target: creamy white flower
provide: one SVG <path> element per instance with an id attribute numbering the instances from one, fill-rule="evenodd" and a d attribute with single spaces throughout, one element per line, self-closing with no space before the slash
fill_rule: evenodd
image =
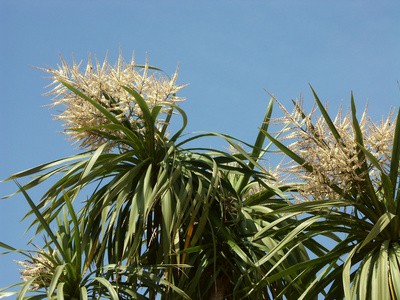
<path id="1" fill-rule="evenodd" d="M 32 255 L 30 259 L 23 261 L 15 261 L 24 269 L 20 269 L 21 279 L 26 282 L 32 279 L 34 280 L 31 286 L 31 290 L 37 290 L 43 287 L 47 287 L 50 285 L 53 274 L 56 267 L 53 262 L 49 257 L 54 257 L 55 253 L 51 254 L 40 248 L 36 255 Z"/>
<path id="2" fill-rule="evenodd" d="M 128 87 L 134 90 L 143 97 L 150 109 L 158 105 L 162 107 L 157 123 L 164 124 L 162 117 L 169 111 L 172 105 L 184 100 L 175 94 L 185 86 L 176 84 L 178 72 L 176 71 L 171 78 L 149 66 L 148 62 L 140 68 L 136 63 L 133 57 L 130 62 L 125 62 L 120 53 L 115 67 L 110 65 L 107 58 L 100 64 L 97 60 L 93 64 L 90 55 L 85 67 L 81 71 L 81 64 L 74 61 L 70 66 L 62 57 L 60 66 L 56 69 L 42 69 L 51 75 L 53 89 L 47 94 L 54 96 L 53 106 L 61 105 L 65 107 L 56 118 L 63 121 L 68 135 L 83 148 L 94 149 L 108 140 L 107 134 L 101 134 L 96 128 L 106 133 L 115 135 L 122 134 L 102 127 L 111 123 L 102 113 L 87 101 L 69 90 L 62 82 L 71 85 L 99 103 L 116 117 L 119 121 L 128 122 L 134 128 L 145 130 L 144 125 L 141 119 L 142 112 L 134 97 L 123 88 Z"/>
<path id="3" fill-rule="evenodd" d="M 337 192 L 333 190 L 331 186 L 337 186 L 345 192 L 360 188 L 365 179 L 362 169 L 364 162 L 360 155 L 360 149 L 356 141 L 353 127 L 352 118 L 349 112 L 343 115 L 341 108 L 333 121 L 335 127 L 341 138 L 337 140 L 323 117 L 315 117 L 315 110 L 306 116 L 301 102 L 296 102 L 294 112 L 290 113 L 284 109 L 285 117 L 279 120 L 286 126 L 282 140 L 289 141 L 289 149 L 297 154 L 305 160 L 305 164 L 310 165 L 313 171 L 308 171 L 302 166 L 294 163 L 284 170 L 306 183 L 300 187 L 300 194 L 306 199 L 318 199 L 337 198 Z M 378 124 L 368 117 L 366 108 L 359 122 L 365 148 L 377 158 L 383 170 L 388 171 L 392 152 L 392 144 L 395 126 L 392 113 Z M 366 158 L 369 175 L 378 191 L 380 183 L 380 174 L 376 167 Z"/>

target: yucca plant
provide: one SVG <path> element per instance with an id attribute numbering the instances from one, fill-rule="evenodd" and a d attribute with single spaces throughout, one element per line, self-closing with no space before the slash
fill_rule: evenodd
<path id="1" fill-rule="evenodd" d="M 295 111 L 292 115 L 284 109 L 288 126 L 286 138 L 277 139 L 266 132 L 266 136 L 285 154 L 295 163 L 286 170 L 300 180 L 296 204 L 274 212 L 299 215 L 296 227 L 288 230 L 286 234 L 294 238 L 286 243 L 292 245 L 300 242 L 307 246 L 307 241 L 325 236 L 325 240 L 317 239 L 320 243 L 333 245 L 323 253 L 316 253 L 317 257 L 306 264 L 296 265 L 280 274 L 285 274 L 293 270 L 302 270 L 300 278 L 318 274 L 318 279 L 308 286 L 300 299 L 308 299 L 322 293 L 326 299 L 398 299 L 400 295 L 400 222 L 400 181 L 399 170 L 400 148 L 400 111 L 395 118 L 392 114 L 379 124 L 368 118 L 365 111 L 359 122 L 357 116 L 355 102 L 352 95 L 350 113 L 343 115 L 340 111 L 335 120 L 331 118 L 315 92 L 312 90 L 318 108 L 322 116 L 314 118 L 315 110 L 307 115 L 299 102 L 295 102 Z M 279 274 L 268 277 L 272 282 Z M 332 242 L 327 242 L 328 237 Z"/>
<path id="2" fill-rule="evenodd" d="M 69 241 L 78 236 L 82 241 L 64 246 L 75 260 L 80 260 L 80 275 L 90 267 L 101 288 L 88 291 L 88 297 L 108 297 L 114 299 L 144 298 L 149 299 L 229 299 L 233 298 L 268 299 L 281 295 L 299 296 L 313 277 L 300 279 L 288 287 L 289 283 L 300 274 L 293 273 L 282 276 L 271 284 L 265 280 L 266 275 L 282 272 L 286 267 L 309 259 L 301 244 L 292 249 L 283 248 L 267 262 L 259 262 L 279 241 L 272 235 L 258 239 L 252 238 L 266 226 L 277 229 L 276 216 L 264 214 L 276 208 L 289 205 L 282 193 L 259 162 L 264 153 L 264 134 L 260 133 L 254 145 L 246 145 L 250 150 L 245 152 L 241 142 L 229 136 L 213 133 L 198 135 L 185 140 L 181 137 L 187 121 L 185 113 L 177 104 L 181 99 L 175 94 L 183 87 L 176 84 L 177 73 L 170 78 L 149 65 L 137 66 L 133 60 L 127 64 L 120 56 L 116 65 L 111 67 L 106 59 L 102 64 L 89 61 L 84 71 L 80 71 L 80 64 L 69 65 L 63 60 L 59 69 L 46 69 L 54 83 L 50 94 L 55 95 L 55 105 L 65 106 L 60 115 L 56 117 L 64 122 L 67 135 L 86 152 L 48 163 L 13 175 L 8 180 L 34 176 L 19 189 L 27 196 L 25 192 L 52 177 L 52 185 L 27 215 L 37 216 L 31 226 L 36 226 L 36 232 L 46 231 L 55 246 L 58 238 L 52 237 L 48 228 L 66 208 L 70 213 L 60 228 L 74 228 L 62 236 Z M 217 150 L 187 147 L 188 143 L 204 137 L 216 136 L 225 139 L 235 150 L 234 154 Z M 52 274 L 51 282 L 63 282 L 67 269 Z M 181 116 L 182 126 L 170 132 L 171 119 Z M 80 292 L 86 285 L 77 280 L 74 284 Z M 50 285 L 58 298 L 63 289 L 57 289 Z M 271 116 L 272 104 L 266 113 L 266 120 Z M 293 220 L 280 223 L 286 228 Z M 262 131 L 267 130 L 268 122 L 264 121 Z M 270 262 L 280 262 L 276 267 Z"/>
<path id="3" fill-rule="evenodd" d="M 14 296 L 18 299 L 99 299 L 107 298 L 118 299 L 124 298 L 145 299 L 134 286 L 119 286 L 115 280 L 115 276 L 135 277 L 137 281 L 147 282 L 157 290 L 167 286 L 172 289 L 178 294 L 185 296 L 184 292 L 165 280 L 160 279 L 158 283 L 153 283 L 153 279 L 157 274 L 149 271 L 152 267 L 140 266 L 135 268 L 133 274 L 131 270 L 125 266 L 117 266 L 113 264 L 105 264 L 99 269 L 93 262 L 93 258 L 97 249 L 91 239 L 83 235 L 86 231 L 87 222 L 76 213 L 72 205 L 72 200 L 65 194 L 64 199 L 66 205 L 51 228 L 44 219 L 42 214 L 24 189 L 20 186 L 21 191 L 32 209 L 34 215 L 45 231 L 46 237 L 43 248 L 36 247 L 37 251 L 19 250 L 2 243 L 2 247 L 14 252 L 18 252 L 26 256 L 25 260 L 16 262 L 23 268 L 20 270 L 22 282 L 9 287 L 3 290 L 19 288 L 19 290 L 10 292 L 1 292 L 0 296 Z"/>
<path id="4" fill-rule="evenodd" d="M 103 64 L 96 63 L 94 68 L 90 59 L 84 72 L 79 71 L 79 64 L 68 65 L 64 60 L 58 70 L 44 70 L 51 74 L 54 86 L 51 94 L 55 95 L 55 105 L 64 105 L 66 109 L 56 118 L 65 121 L 66 133 L 83 148 L 89 151 L 16 174 L 9 178 L 14 179 L 37 174 L 33 180 L 24 185 L 24 189 L 28 189 L 55 175 L 62 175 L 45 194 L 37 206 L 40 210 L 45 223 L 34 221 L 40 231 L 44 224 L 51 224 L 66 204 L 64 196 L 89 193 L 79 215 L 86 225 L 82 233 L 92 244 L 90 253 L 86 254 L 99 271 L 107 265 L 115 265 L 118 270 L 126 266 L 133 268 L 149 267 L 146 272 L 157 270 L 154 280 L 131 282 L 136 276 L 112 274 L 110 280 L 115 281 L 122 291 L 127 283 L 134 288 L 141 289 L 142 293 L 153 299 L 162 287 L 156 289 L 154 283 L 165 278 L 169 279 L 176 270 L 184 267 L 179 252 L 190 219 L 201 213 L 215 193 L 215 186 L 220 183 L 208 171 L 216 163 L 202 155 L 186 155 L 176 145 L 176 141 L 186 125 L 186 115 L 175 103 L 181 100 L 174 94 L 182 87 L 175 85 L 177 73 L 170 79 L 149 65 L 137 66 L 133 60 L 127 64 L 120 55 L 116 67 L 111 67 L 105 59 Z M 167 127 L 174 111 L 182 117 L 183 125 L 175 134 L 168 138 Z"/>

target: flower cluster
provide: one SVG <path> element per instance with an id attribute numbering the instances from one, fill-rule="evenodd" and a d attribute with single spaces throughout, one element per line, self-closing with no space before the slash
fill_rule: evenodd
<path id="1" fill-rule="evenodd" d="M 31 286 L 34 291 L 39 289 L 43 287 L 49 287 L 51 282 L 54 271 L 56 266 L 54 264 L 48 257 L 54 257 L 55 253 L 51 254 L 43 250 L 39 250 L 35 256 L 31 256 L 29 260 L 21 261 L 16 262 L 24 269 L 20 270 L 21 275 L 21 279 L 26 282 L 33 279 Z"/>
<path id="2" fill-rule="evenodd" d="M 334 126 L 340 138 L 335 137 L 331 129 L 323 116 L 315 117 L 315 108 L 309 114 L 305 113 L 301 102 L 297 101 L 293 113 L 284 110 L 285 115 L 282 119 L 285 125 L 285 136 L 281 139 L 289 141 L 289 149 L 304 159 L 305 164 L 309 166 L 308 171 L 304 165 L 293 164 L 286 170 L 306 183 L 300 187 L 301 195 L 306 198 L 319 199 L 337 198 L 337 190 L 332 189 L 333 186 L 337 187 L 345 193 L 361 188 L 365 177 L 362 166 L 365 162 L 360 153 L 360 148 L 356 141 L 353 126 L 353 121 L 350 113 L 343 114 L 341 108 L 333 121 Z M 359 122 L 365 148 L 378 159 L 381 169 L 387 172 L 390 164 L 395 126 L 393 120 L 393 114 L 389 115 L 387 119 L 377 124 L 367 116 L 367 109 L 365 109 Z M 379 172 L 367 159 L 368 173 L 376 188 L 381 184 Z"/>
<path id="3" fill-rule="evenodd" d="M 108 140 L 107 134 L 101 134 L 97 129 L 101 128 L 102 132 L 117 134 L 103 127 L 111 122 L 97 109 L 86 100 L 80 97 L 66 87 L 63 83 L 67 83 L 99 103 L 115 116 L 118 120 L 130 123 L 133 128 L 143 129 L 142 112 L 134 97 L 123 88 L 128 87 L 134 90 L 143 97 L 150 109 L 158 105 L 162 107 L 160 115 L 167 113 L 174 104 L 185 99 L 176 96 L 176 93 L 184 87 L 176 84 L 178 74 L 176 71 L 170 79 L 158 70 L 149 66 L 148 62 L 143 66 L 138 66 L 132 56 L 131 62 L 126 62 L 120 53 L 115 66 L 110 65 L 106 57 L 103 64 L 96 60 L 93 64 L 90 55 L 85 68 L 81 71 L 81 64 L 74 61 L 71 66 L 61 57 L 61 65 L 56 69 L 42 69 L 51 75 L 53 89 L 47 94 L 54 96 L 54 106 L 63 105 L 65 109 L 55 118 L 63 121 L 68 135 L 83 148 L 94 149 Z M 157 123 L 161 124 L 165 121 L 159 117 Z"/>

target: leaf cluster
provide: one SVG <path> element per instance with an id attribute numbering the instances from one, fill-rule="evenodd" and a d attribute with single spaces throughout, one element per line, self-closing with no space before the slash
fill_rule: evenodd
<path id="1" fill-rule="evenodd" d="M 270 282 L 267 275 L 285 272 L 290 266 L 309 258 L 303 246 L 293 248 L 281 247 L 271 255 L 265 255 L 279 243 L 282 236 L 279 232 L 267 237 L 258 237 L 258 233 L 266 228 L 277 228 L 276 217 L 272 212 L 277 208 L 288 205 L 282 189 L 271 183 L 272 178 L 259 163 L 267 149 L 264 145 L 265 136 L 261 130 L 254 145 L 249 145 L 229 136 L 215 133 L 201 134 L 182 141 L 181 137 L 187 121 L 186 115 L 179 107 L 171 105 L 164 127 L 158 127 L 157 119 L 162 107 L 157 105 L 150 108 L 141 95 L 129 87 L 124 89 L 134 97 L 142 112 L 141 129 L 119 120 L 97 101 L 64 81 L 68 89 L 92 105 L 109 120 L 108 124 L 84 129 L 94 131 L 110 140 L 94 150 L 55 161 L 12 175 L 8 180 L 34 177 L 19 188 L 32 208 L 25 217 L 34 216 L 31 227 L 36 228 L 36 235 L 44 230 L 48 238 L 44 246 L 49 253 L 57 252 L 60 258 L 54 264 L 49 286 L 43 286 L 33 297 L 67 299 L 99 299 L 106 296 L 115 299 L 155 299 L 160 296 L 164 299 L 201 299 L 217 297 L 231 298 L 268 299 L 286 295 L 298 297 L 311 277 L 289 285 L 297 272 L 281 276 Z M 223 138 L 235 149 L 235 153 L 186 146 L 189 142 L 209 136 Z M 54 182 L 38 203 L 33 203 L 26 191 L 54 177 Z M 173 112 L 182 118 L 182 127 L 168 139 L 166 134 Z M 40 277 L 28 279 L 17 293 L 22 300 Z M 263 132 L 267 130 L 272 110 L 271 100 L 262 127 Z M 277 227 L 293 227 L 293 220 L 289 219 Z M 117 144 L 118 148 L 111 151 L 109 147 Z"/>

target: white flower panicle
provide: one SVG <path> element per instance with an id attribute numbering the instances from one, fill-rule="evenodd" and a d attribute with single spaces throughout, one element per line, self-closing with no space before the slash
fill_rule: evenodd
<path id="1" fill-rule="evenodd" d="M 294 113 L 289 113 L 285 110 L 285 117 L 280 120 L 286 125 L 285 136 L 281 139 L 289 141 L 289 149 L 304 159 L 306 165 L 311 167 L 313 171 L 307 171 L 304 165 L 293 164 L 286 168 L 288 172 L 301 179 L 305 184 L 300 186 L 300 193 L 302 197 L 321 200 L 339 196 L 331 187 L 336 186 L 345 192 L 357 189 L 361 186 L 364 180 L 364 175 L 362 171 L 363 160 L 354 134 L 352 117 L 349 112 L 343 115 L 341 108 L 333 121 L 335 127 L 341 138 L 337 140 L 328 125 L 323 116 L 316 118 L 314 108 L 310 114 L 305 114 L 301 102 L 296 102 Z M 375 156 L 380 164 L 382 169 L 388 172 L 392 153 L 392 144 L 395 128 L 392 112 L 387 119 L 378 124 L 366 116 L 367 110 L 366 108 L 359 122 L 365 148 Z M 373 184 L 377 186 L 381 184 L 378 170 L 367 160 L 368 171 Z"/>
<path id="2" fill-rule="evenodd" d="M 21 279 L 26 282 L 34 279 L 31 285 L 31 289 L 35 291 L 41 288 L 50 286 L 53 274 L 56 267 L 49 257 L 54 257 L 55 253 L 51 254 L 40 249 L 35 256 L 31 256 L 30 260 L 20 261 L 15 261 L 24 269 L 20 270 Z"/>
<path id="3" fill-rule="evenodd" d="M 60 66 L 56 69 L 42 69 L 51 75 L 53 89 L 47 94 L 54 96 L 53 106 L 63 105 L 64 109 L 55 118 L 63 121 L 68 135 L 83 148 L 94 149 L 108 140 L 107 135 L 99 134 L 98 130 L 92 130 L 111 123 L 103 114 L 86 100 L 80 97 L 68 89 L 63 82 L 72 86 L 99 103 L 116 117 L 119 121 L 129 122 L 133 128 L 142 128 L 143 124 L 141 118 L 142 112 L 134 97 L 123 88 L 128 87 L 134 90 L 143 97 L 150 109 L 161 105 L 160 117 L 157 119 L 158 125 L 165 123 L 161 116 L 169 111 L 172 105 L 184 100 L 175 94 L 185 86 L 176 84 L 178 74 L 177 70 L 170 79 L 160 71 L 149 66 L 148 62 L 143 66 L 138 66 L 132 56 L 131 62 L 126 62 L 120 53 L 115 67 L 109 64 L 107 58 L 100 64 L 97 60 L 93 64 L 89 54 L 87 65 L 82 72 L 80 63 L 73 62 L 70 66 L 62 57 Z M 107 133 L 106 129 L 102 128 L 102 131 Z"/>

